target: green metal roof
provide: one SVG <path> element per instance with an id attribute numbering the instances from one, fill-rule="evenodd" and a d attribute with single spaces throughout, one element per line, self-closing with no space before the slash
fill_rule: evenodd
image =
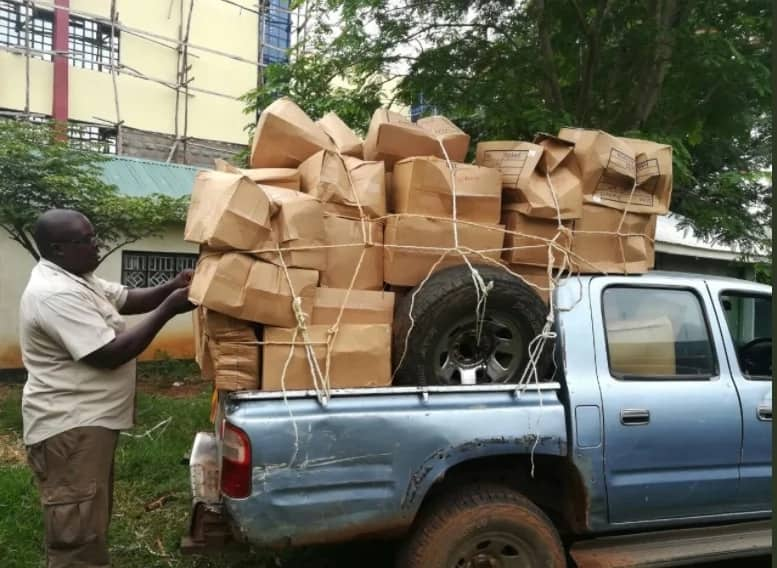
<path id="1" fill-rule="evenodd" d="M 116 185 L 121 193 L 130 196 L 144 196 L 154 193 L 158 193 L 172 197 L 178 197 L 190 195 L 196 173 L 201 169 L 193 166 L 183 165 L 122 156 L 114 156 L 102 164 L 103 168 L 103 180 L 108 183 Z"/>

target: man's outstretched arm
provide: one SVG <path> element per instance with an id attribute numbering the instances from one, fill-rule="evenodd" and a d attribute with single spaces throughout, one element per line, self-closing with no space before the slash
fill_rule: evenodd
<path id="1" fill-rule="evenodd" d="M 112 340 L 100 348 L 82 358 L 84 362 L 94 367 L 108 369 L 114 369 L 133 359 L 145 350 L 167 321 L 178 314 L 192 310 L 195 306 L 188 301 L 188 287 L 175 290 L 171 293 L 145 318 L 137 325 L 118 335 Z"/>

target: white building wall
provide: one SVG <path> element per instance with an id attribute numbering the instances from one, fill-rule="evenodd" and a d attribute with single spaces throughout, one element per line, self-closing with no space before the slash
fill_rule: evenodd
<path id="1" fill-rule="evenodd" d="M 28 252 L 0 231 L 0 369 L 17 369 L 22 367 L 18 341 L 18 312 L 19 300 L 35 262 Z M 175 317 L 168 323 L 147 350 L 140 356 L 140 360 L 149 360 L 166 357 L 181 358 L 193 358 L 193 348 L 191 314 L 184 314 Z M 197 245 L 182 240 L 182 227 L 175 227 L 167 230 L 162 238 L 143 239 L 127 246 L 122 250 L 151 252 L 182 253 L 198 253 Z M 107 280 L 121 281 L 121 249 L 104 260 L 97 270 L 97 275 Z M 131 316 L 126 319 L 130 327 L 144 316 Z"/>

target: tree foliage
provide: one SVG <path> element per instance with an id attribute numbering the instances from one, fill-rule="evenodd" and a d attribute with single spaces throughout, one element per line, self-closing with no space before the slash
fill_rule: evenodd
<path id="1" fill-rule="evenodd" d="M 30 234 L 33 223 L 41 213 L 51 208 L 70 208 L 80 211 L 90 219 L 98 237 L 103 259 L 117 248 L 148 236 L 157 236 L 166 225 L 185 219 L 187 203 L 185 198 L 177 199 L 155 193 L 147 197 L 132 197 L 120 194 L 117 188 L 101 180 L 101 163 L 108 158 L 98 153 L 72 147 L 57 137 L 59 125 L 12 120 L 0 120 L 0 227 L 35 258 L 39 256 Z"/>
<path id="2" fill-rule="evenodd" d="M 293 48 L 291 64 L 269 68 L 263 86 L 245 97 L 251 109 L 261 108 L 280 94 L 289 95 L 315 118 L 332 109 L 362 133 L 387 81 L 395 85 L 392 96 L 405 106 L 422 102 L 453 119 L 477 141 L 485 139 L 531 139 L 536 132 L 556 132 L 561 126 L 578 126 L 670 143 L 674 147 L 675 181 L 672 210 L 689 218 L 698 233 L 741 245 L 746 250 L 771 244 L 767 228 L 771 223 L 770 190 L 758 180 L 771 166 L 771 94 L 769 60 L 771 45 L 771 6 L 767 0 L 557 0 L 308 0 L 310 32 Z"/>

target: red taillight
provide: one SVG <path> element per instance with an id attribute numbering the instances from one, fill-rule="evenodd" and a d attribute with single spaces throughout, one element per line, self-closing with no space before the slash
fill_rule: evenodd
<path id="1" fill-rule="evenodd" d="M 244 498 L 249 496 L 251 492 L 251 451 L 249 439 L 245 432 L 225 421 L 224 426 L 222 444 L 222 460 L 221 487 L 222 493 L 231 498 Z"/>

